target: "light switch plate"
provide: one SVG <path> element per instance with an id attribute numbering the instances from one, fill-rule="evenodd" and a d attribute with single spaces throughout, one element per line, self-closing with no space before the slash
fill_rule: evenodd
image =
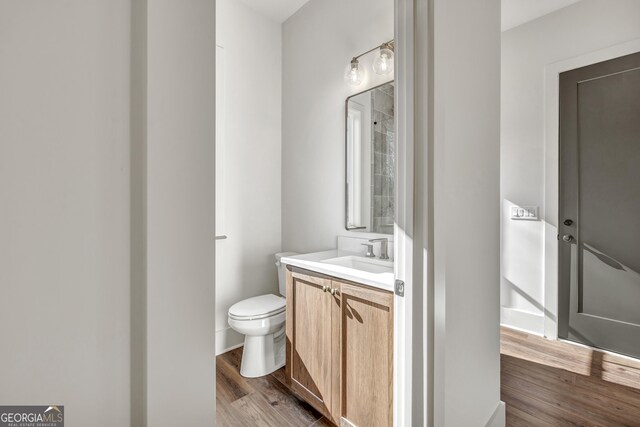
<path id="1" fill-rule="evenodd" d="M 538 220 L 538 206 L 512 206 L 510 211 L 512 220 Z"/>

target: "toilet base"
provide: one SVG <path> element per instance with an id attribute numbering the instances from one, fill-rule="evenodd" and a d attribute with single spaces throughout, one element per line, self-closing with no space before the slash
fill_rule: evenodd
<path id="1" fill-rule="evenodd" d="M 243 377 L 252 378 L 261 377 L 271 373 L 285 365 L 285 353 L 286 349 L 285 342 L 285 333 L 284 328 L 274 334 L 256 336 L 246 335 L 245 338 L 240 373 Z"/>

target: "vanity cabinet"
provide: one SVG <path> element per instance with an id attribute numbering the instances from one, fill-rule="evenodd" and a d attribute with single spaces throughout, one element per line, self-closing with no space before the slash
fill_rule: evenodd
<path id="1" fill-rule="evenodd" d="M 338 373 L 334 370 L 331 362 L 333 357 L 332 350 L 334 345 L 333 341 L 332 320 L 333 302 L 326 290 L 332 286 L 330 279 L 301 274 L 287 270 L 287 282 L 286 333 L 287 337 L 286 374 L 292 388 L 296 392 L 308 402 L 327 417 L 331 417 L 332 391 L 332 376 Z"/>
<path id="2" fill-rule="evenodd" d="M 286 373 L 291 389 L 340 427 L 361 427 L 392 426 L 393 374 L 393 293 L 299 269 L 290 267 L 287 271 L 287 354 Z"/>

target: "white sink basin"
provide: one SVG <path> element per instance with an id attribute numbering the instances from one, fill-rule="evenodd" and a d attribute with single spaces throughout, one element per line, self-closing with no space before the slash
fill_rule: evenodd
<path id="1" fill-rule="evenodd" d="M 385 261 L 377 259 L 358 256 L 344 256 L 335 258 L 327 259 L 320 262 L 333 265 L 376 274 L 385 273 L 393 273 L 393 262 L 389 261 Z"/>
<path id="2" fill-rule="evenodd" d="M 280 263 L 307 270 L 314 271 L 329 276 L 370 286 L 392 292 L 394 288 L 394 265 L 392 260 L 382 260 L 375 258 L 368 258 L 357 252 L 335 249 L 326 251 L 283 257 Z"/>

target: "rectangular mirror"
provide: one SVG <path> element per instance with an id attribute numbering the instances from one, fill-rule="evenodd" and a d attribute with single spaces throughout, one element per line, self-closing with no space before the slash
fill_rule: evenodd
<path id="1" fill-rule="evenodd" d="M 394 193 L 395 161 L 394 82 L 392 81 L 349 97 L 346 102 L 346 230 L 389 234 L 393 234 L 394 227 Z"/>

